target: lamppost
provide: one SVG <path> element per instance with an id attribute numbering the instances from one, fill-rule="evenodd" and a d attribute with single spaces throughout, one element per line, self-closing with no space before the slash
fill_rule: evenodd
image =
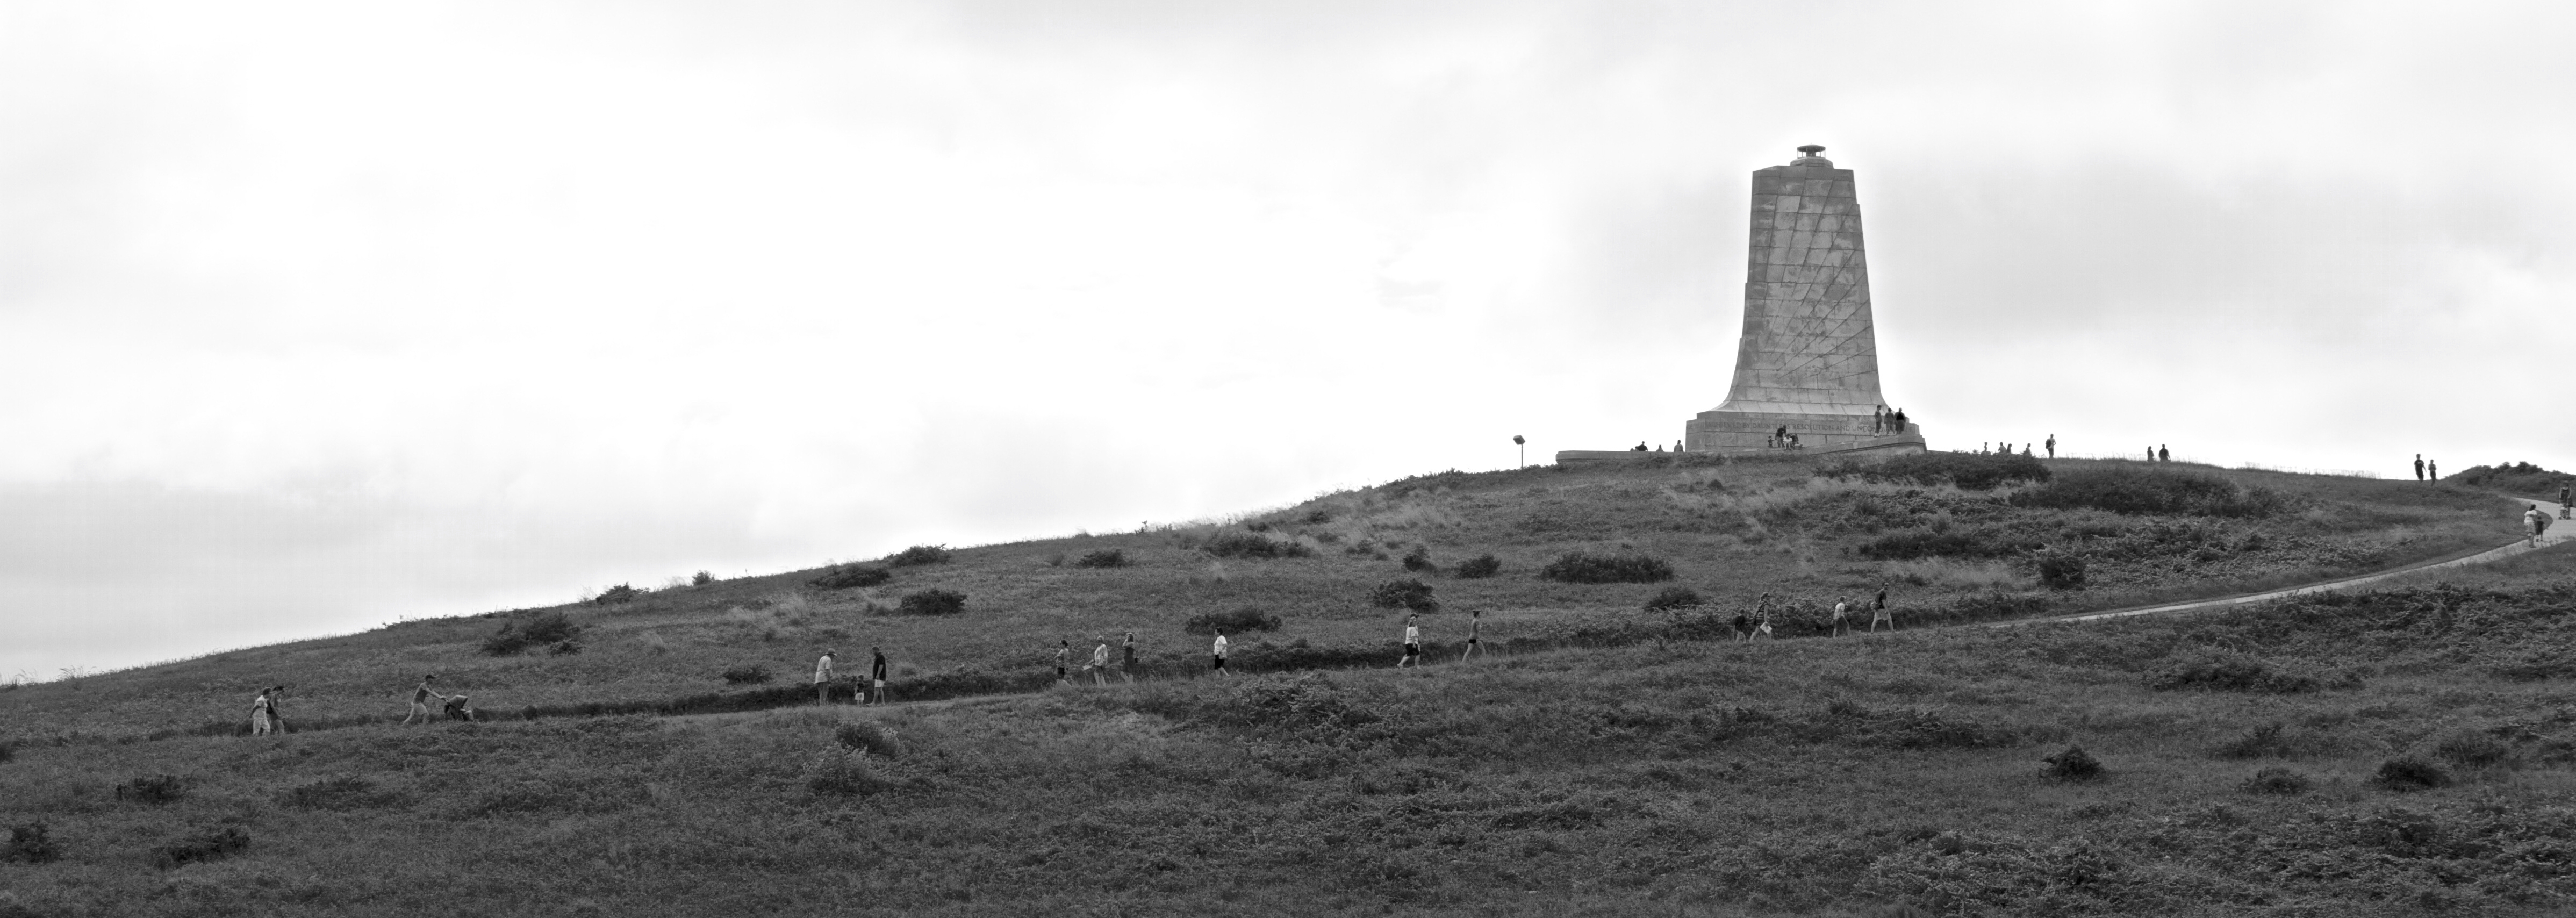
<path id="1" fill-rule="evenodd" d="M 1520 435 L 1515 435 L 1512 440 L 1520 452 L 1520 467 L 1525 468 L 1526 464 L 1525 453 L 1525 439 Z"/>

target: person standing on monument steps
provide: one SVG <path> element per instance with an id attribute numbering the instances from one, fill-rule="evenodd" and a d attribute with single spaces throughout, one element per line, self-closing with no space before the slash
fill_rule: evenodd
<path id="1" fill-rule="evenodd" d="M 2425 474 L 2425 462 L 2420 454 L 2416 454 L 2413 463 L 2413 470 L 2416 480 L 2420 481 L 2424 480 Z"/>

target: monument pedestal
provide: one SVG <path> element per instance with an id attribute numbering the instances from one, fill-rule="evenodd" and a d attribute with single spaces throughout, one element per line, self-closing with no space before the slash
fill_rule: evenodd
<path id="1" fill-rule="evenodd" d="M 1772 438 L 1783 427 L 1798 438 L 1799 447 L 1809 452 L 1829 451 L 1864 446 L 1900 447 L 1910 443 L 1914 451 L 1923 451 L 1925 441 L 1919 424 L 1908 424 L 1903 432 L 1876 428 L 1871 414 L 1743 411 L 1721 409 L 1702 412 L 1686 423 L 1684 446 L 1685 451 L 1734 453 L 1786 448 Z"/>

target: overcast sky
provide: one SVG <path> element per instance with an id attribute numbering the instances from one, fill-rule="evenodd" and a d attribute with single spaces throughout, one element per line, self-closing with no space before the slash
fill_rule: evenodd
<path id="1" fill-rule="evenodd" d="M 1723 400 L 1739 328 L 1749 175 L 1814 142 L 1856 176 L 1868 232 L 1884 390 L 1942 449 L 2055 435 L 2076 454 L 2131 454 L 2159 442 L 2190 459 L 2399 474 L 2418 450 L 2454 469 L 2512 459 L 2576 467 L 2576 399 L 2562 343 L 2575 337 L 2576 82 L 2566 4 L 1297 2 L 150 4 L 0 1 L 0 677 L 123 666 L 418 617 L 562 602 L 615 582 L 792 569 L 925 543 L 974 544 L 1227 514 L 1424 471 L 1510 467 L 1519 433 L 1531 455 L 1678 440 L 1685 419 Z"/>

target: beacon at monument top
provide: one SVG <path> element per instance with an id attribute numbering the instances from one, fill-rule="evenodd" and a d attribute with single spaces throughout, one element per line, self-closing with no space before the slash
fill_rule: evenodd
<path id="1" fill-rule="evenodd" d="M 1724 403 L 1685 423 L 1685 449 L 1695 452 L 1758 452 L 1763 450 L 1920 452 L 1925 448 L 1919 425 L 1895 423 L 1881 391 L 1863 235 L 1852 170 L 1835 168 L 1820 145 L 1806 145 L 1790 163 L 1753 172 L 1743 322 L 1730 388 Z"/>

